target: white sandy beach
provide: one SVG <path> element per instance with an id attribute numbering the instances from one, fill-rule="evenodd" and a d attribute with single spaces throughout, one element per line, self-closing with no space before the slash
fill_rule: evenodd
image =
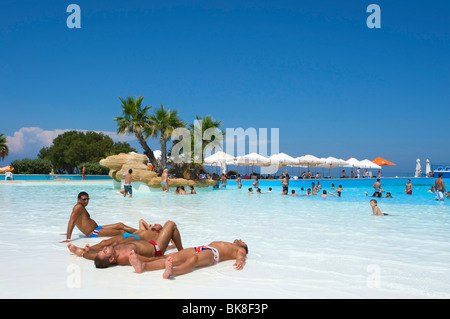
<path id="1" fill-rule="evenodd" d="M 366 203 L 353 203 L 287 198 L 277 195 L 251 195 L 231 189 L 220 191 L 199 192 L 196 196 L 179 196 L 157 192 L 135 192 L 133 199 L 119 197 L 107 182 L 84 183 L 82 188 L 90 193 L 91 201 L 87 208 L 93 218 L 101 225 L 120 221 L 136 228 L 138 220 L 142 218 L 152 223 L 164 223 L 166 219 L 175 220 L 181 233 L 184 247 L 191 247 L 217 240 L 231 241 L 240 237 L 248 244 L 249 254 L 244 270 L 236 271 L 233 267 L 233 261 L 226 261 L 212 267 L 199 269 L 190 274 L 167 280 L 162 279 L 162 270 L 137 275 L 132 267 L 118 266 L 105 269 L 96 269 L 92 262 L 71 254 L 63 242 L 68 219 L 80 188 L 81 183 L 31 183 L 0 185 L 0 198 L 3 204 L 0 216 L 0 298 L 205 298 L 221 299 L 236 298 L 273 298 L 277 299 L 310 298 L 450 298 L 448 236 L 445 228 L 448 221 L 446 217 L 438 223 L 422 220 L 412 213 L 407 217 L 388 220 L 371 216 Z M 102 239 L 87 239 L 75 228 L 72 239 L 75 245 L 95 244 Z M 429 207 L 431 216 L 448 210 L 448 206 Z M 393 205 L 390 210 L 403 209 Z"/>

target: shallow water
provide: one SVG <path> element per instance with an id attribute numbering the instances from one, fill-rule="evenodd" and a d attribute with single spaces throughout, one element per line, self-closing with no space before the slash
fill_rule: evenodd
<path id="1" fill-rule="evenodd" d="M 298 197 L 282 196 L 279 181 L 265 181 L 259 183 L 264 194 L 246 194 L 251 182 L 245 180 L 243 189 L 238 190 L 235 182 L 229 182 L 226 190 L 199 189 L 196 196 L 182 196 L 154 191 L 136 190 L 131 200 L 116 194 L 111 182 L 31 182 L 0 184 L 0 267 L 2 275 L 0 281 L 0 296 L 4 298 L 86 298 L 127 297 L 134 298 L 152 298 L 156 294 L 162 298 L 414 298 L 450 298 L 450 240 L 448 232 L 450 221 L 450 202 L 434 202 L 434 194 L 428 193 L 432 180 L 413 180 L 413 196 L 404 194 L 404 180 L 386 179 L 382 188 L 392 192 L 394 198 L 377 200 L 381 211 L 391 216 L 373 217 L 366 192 L 371 194 L 373 181 L 322 181 L 323 187 L 329 191 L 331 182 L 344 185 L 342 198 Z M 161 270 L 137 275 L 131 267 L 116 267 L 104 270 L 96 270 L 92 262 L 72 255 L 60 241 L 64 240 L 68 220 L 79 191 L 87 191 L 91 199 L 87 209 L 100 225 L 120 222 L 137 227 L 138 220 L 142 218 L 151 223 L 163 223 L 169 219 L 176 222 L 181 233 L 184 247 L 191 247 L 217 240 L 231 241 L 240 237 L 248 244 L 249 254 L 244 271 L 235 271 L 230 260 L 169 281 L 161 279 Z M 74 245 L 95 244 L 100 239 L 87 239 L 76 228 L 73 233 Z M 290 187 L 303 194 L 300 188 L 310 186 L 311 181 L 291 181 Z M 69 282 L 75 274 L 80 274 L 76 287 Z M 273 187 L 273 194 L 266 193 L 268 187 Z"/>

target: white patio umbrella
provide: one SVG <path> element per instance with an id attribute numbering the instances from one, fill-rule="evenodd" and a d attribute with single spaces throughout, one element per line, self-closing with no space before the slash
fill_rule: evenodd
<path id="1" fill-rule="evenodd" d="M 314 167 L 316 166 L 324 163 L 324 160 L 318 158 L 312 155 L 308 155 L 310 154 L 299 157 L 295 158 L 299 161 L 299 164 L 305 167 Z"/>
<path id="2" fill-rule="evenodd" d="M 421 168 L 420 159 L 417 159 L 416 162 L 416 168 L 415 177 L 420 177 L 422 173 Z"/>
<path id="3" fill-rule="evenodd" d="M 318 166 L 320 167 L 341 167 L 347 164 L 347 162 L 343 160 L 332 157 L 328 157 L 322 160 L 324 161 L 323 163 Z"/>
<path id="4" fill-rule="evenodd" d="M 273 155 L 269 157 L 270 162 L 269 167 L 277 170 L 287 166 L 291 166 L 292 167 L 296 166 L 300 166 L 299 161 L 296 159 L 284 153 L 280 153 L 278 154 L 273 154 Z M 292 175 L 293 173 L 293 167 L 292 169 Z"/>
<path id="5" fill-rule="evenodd" d="M 426 162 L 426 176 L 429 177 L 431 172 L 431 165 L 429 159 L 427 159 Z"/>
<path id="6" fill-rule="evenodd" d="M 257 153 L 252 153 L 245 155 L 238 158 L 237 161 L 238 164 L 250 165 L 265 166 L 270 164 L 270 160 L 268 158 L 261 155 Z"/>
<path id="7" fill-rule="evenodd" d="M 253 174 L 253 169 L 255 165 L 258 166 L 266 166 L 270 165 L 270 161 L 268 158 L 261 155 L 257 153 L 251 153 L 246 155 L 238 157 L 236 161 L 237 164 L 240 165 L 252 166 L 252 172 Z"/>
<path id="8" fill-rule="evenodd" d="M 234 163 L 236 159 L 234 156 L 229 154 L 222 151 L 220 151 L 211 155 L 204 159 L 203 164 L 208 165 L 216 165 L 221 167 L 221 173 L 226 174 L 227 166 L 227 165 L 234 164 Z"/>
<path id="9" fill-rule="evenodd" d="M 381 169 L 381 166 L 378 165 L 367 159 L 365 159 L 361 161 L 361 164 L 364 166 L 360 166 L 363 168 L 376 169 Z"/>
<path id="10" fill-rule="evenodd" d="M 332 176 L 332 168 L 337 167 L 341 167 L 347 164 L 347 162 L 343 160 L 332 157 L 328 157 L 324 159 L 324 163 L 319 165 L 318 166 L 318 167 L 329 168 L 330 170 L 330 176 Z"/>
<path id="11" fill-rule="evenodd" d="M 346 161 L 346 163 L 345 167 L 359 168 L 363 167 L 363 163 L 355 158 L 351 157 L 353 158 L 350 158 L 350 159 Z"/>
<path id="12" fill-rule="evenodd" d="M 224 163 L 227 164 L 232 164 L 235 162 L 236 158 L 232 155 L 229 154 L 222 151 L 220 151 L 215 153 L 204 159 L 203 164 L 207 165 L 220 164 Z"/>
<path id="13" fill-rule="evenodd" d="M 299 161 L 299 165 L 306 168 L 307 167 L 309 171 L 310 166 L 311 167 L 316 167 L 319 165 L 324 163 L 324 160 L 309 154 L 295 158 Z"/>
<path id="14" fill-rule="evenodd" d="M 285 166 L 295 166 L 299 165 L 299 160 L 296 159 L 284 153 L 280 153 L 278 154 L 273 154 L 273 155 L 269 157 L 270 162 L 270 166 L 284 167 Z"/>

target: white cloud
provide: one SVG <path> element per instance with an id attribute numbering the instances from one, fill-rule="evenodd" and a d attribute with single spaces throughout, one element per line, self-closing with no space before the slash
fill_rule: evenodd
<path id="1" fill-rule="evenodd" d="M 65 132 L 75 130 L 73 129 L 63 129 L 47 130 L 37 127 L 24 127 L 13 133 L 13 136 L 7 136 L 7 143 L 9 150 L 9 157 L 19 158 L 20 157 L 27 157 L 34 158 L 42 147 L 48 147 L 52 145 L 54 138 Z M 127 142 L 131 142 L 136 139 L 134 135 L 119 135 L 115 132 L 105 131 L 96 131 L 94 132 L 102 133 L 110 137 L 115 141 Z M 86 132 L 89 130 L 77 130 L 75 131 Z"/>
<path id="2" fill-rule="evenodd" d="M 7 138 L 7 143 L 9 150 L 10 154 L 21 153 L 25 152 L 29 148 L 43 147 L 47 147 L 51 145 L 54 138 L 69 130 L 59 130 L 47 131 L 42 129 L 38 127 L 24 127 L 14 133 L 13 137 L 9 136 Z"/>

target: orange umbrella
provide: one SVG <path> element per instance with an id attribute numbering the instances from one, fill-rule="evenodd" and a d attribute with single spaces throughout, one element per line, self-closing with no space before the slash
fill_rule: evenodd
<path id="1" fill-rule="evenodd" d="M 372 162 L 380 166 L 393 165 L 397 165 L 384 159 L 380 157 L 377 158 L 372 161 Z"/>
<path id="2" fill-rule="evenodd" d="M 14 171 L 14 168 L 10 166 L 6 166 L 2 168 L 0 168 L 0 172 L 10 172 Z"/>

